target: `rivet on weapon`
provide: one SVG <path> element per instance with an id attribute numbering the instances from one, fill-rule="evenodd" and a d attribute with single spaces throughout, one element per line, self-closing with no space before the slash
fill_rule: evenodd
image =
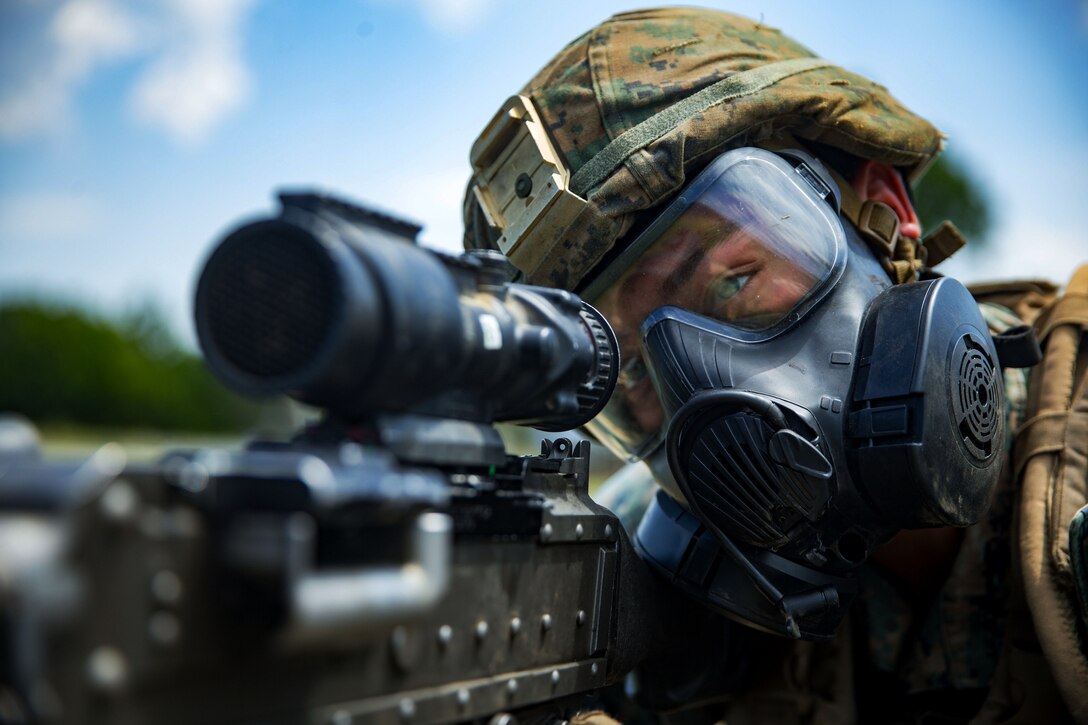
<path id="1" fill-rule="evenodd" d="M 138 501 L 137 493 L 131 484 L 123 479 L 117 479 L 106 489 L 100 500 L 100 507 L 103 514 L 109 519 L 116 522 L 123 522 L 132 518 L 136 512 Z"/>
<path id="2" fill-rule="evenodd" d="M 128 665 L 122 653 L 112 646 L 100 646 L 91 653 L 88 662 L 88 675 L 93 686 L 99 689 L 109 691 L 116 691 L 123 687 L 127 680 L 128 672 Z"/>
<path id="3" fill-rule="evenodd" d="M 160 602 L 166 604 L 175 604 L 180 599 L 182 591 L 182 582 L 176 573 L 166 569 L 157 571 L 152 577 L 151 582 L 151 591 L 154 597 Z"/>
<path id="4" fill-rule="evenodd" d="M 411 668 L 414 659 L 412 647 L 411 648 L 412 641 L 411 636 L 407 628 L 403 626 L 397 626 L 391 631 L 389 644 L 392 656 L 394 662 L 402 671 L 406 672 Z"/>
<path id="5" fill-rule="evenodd" d="M 507 683 L 506 689 L 509 694 L 512 695 L 516 694 L 518 689 L 518 684 L 516 679 L 510 679 Z"/>
<path id="6" fill-rule="evenodd" d="M 414 717 L 415 712 L 415 705 L 413 701 L 407 697 L 399 701 L 398 709 L 401 716 L 406 719 Z"/>
<path id="7" fill-rule="evenodd" d="M 53 684 L 44 678 L 37 678 L 31 684 L 27 696 L 28 703 L 35 714 L 41 716 L 40 722 L 60 722 L 64 713 L 64 703 Z M 11 692 L 4 687 L 0 687 L 0 697 L 7 698 L 12 696 Z"/>
<path id="8" fill-rule="evenodd" d="M 547 523 L 541 528 L 540 535 L 542 540 L 546 541 L 550 539 L 553 533 L 553 528 L 551 524 Z"/>
<path id="9" fill-rule="evenodd" d="M 611 539 L 613 535 L 613 529 L 611 524 L 606 524 L 605 531 L 605 535 L 606 539 Z"/>
<path id="10" fill-rule="evenodd" d="M 581 539 L 584 534 L 584 526 L 580 523 L 575 526 L 575 535 L 577 539 Z"/>
<path id="11" fill-rule="evenodd" d="M 198 493 L 202 491 L 206 488 L 210 478 L 210 473 L 205 465 L 198 462 L 189 462 L 182 467 L 178 476 L 178 482 L 181 487 L 191 492 Z"/>
<path id="12" fill-rule="evenodd" d="M 160 611 L 153 613 L 148 622 L 148 633 L 152 640 L 161 645 L 172 645 L 180 638 L 180 624 L 176 616 L 169 612 Z"/>
<path id="13" fill-rule="evenodd" d="M 598 664 L 595 661 L 591 666 L 591 674 L 595 676 L 596 675 L 598 674 L 599 668 Z"/>
<path id="14" fill-rule="evenodd" d="M 586 612 L 583 610 L 578 610 L 576 617 L 576 621 L 579 626 L 584 625 L 586 618 Z"/>
<path id="15" fill-rule="evenodd" d="M 526 173 L 521 173 L 517 178 L 515 182 L 515 193 L 518 198 L 524 199 L 531 193 L 533 184 L 530 176 Z"/>
<path id="16" fill-rule="evenodd" d="M 353 442 L 348 442 L 341 445 L 339 450 L 340 460 L 344 465 L 352 466 L 361 464 L 365 459 L 365 453 L 363 447 L 357 443 Z"/>
<path id="17" fill-rule="evenodd" d="M 462 707 L 467 707 L 470 702 L 470 693 L 468 689 L 462 688 L 456 692 L 456 697 L 458 704 Z"/>
<path id="18" fill-rule="evenodd" d="M 444 647 L 448 645 L 452 639 L 453 631 L 449 625 L 441 625 L 438 630 L 438 642 Z"/>
<path id="19" fill-rule="evenodd" d="M 541 626 L 543 631 L 547 631 L 551 629 L 552 623 L 552 619 L 550 614 L 545 613 L 541 618 Z"/>
<path id="20" fill-rule="evenodd" d="M 488 622 L 481 620 L 476 623 L 475 632 L 477 639 L 482 640 L 487 636 L 489 629 Z"/>
<path id="21" fill-rule="evenodd" d="M 558 685 L 560 678 L 560 674 L 558 670 L 553 670 L 551 673 L 551 681 L 553 685 Z"/>
<path id="22" fill-rule="evenodd" d="M 511 619 L 510 624 L 510 629 L 511 635 L 516 635 L 520 631 L 521 627 L 521 622 L 520 618 L 515 616 Z"/>
<path id="23" fill-rule="evenodd" d="M 352 715 L 348 712 L 344 710 L 338 710 L 332 714 L 329 720 L 329 725 L 352 725 L 353 721 Z"/>

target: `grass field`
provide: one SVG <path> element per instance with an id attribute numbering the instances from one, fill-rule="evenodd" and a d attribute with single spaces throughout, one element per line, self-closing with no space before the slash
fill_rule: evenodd
<path id="1" fill-rule="evenodd" d="M 46 458 L 57 460 L 76 460 L 88 457 L 106 443 L 118 443 L 124 448 L 129 462 L 148 462 L 156 460 L 169 450 L 202 447 L 225 448 L 240 448 L 254 436 L 245 434 L 218 435 L 203 433 L 180 433 L 172 431 L 105 429 L 74 426 L 46 425 L 39 428 L 43 453 Z M 499 426 L 510 454 L 535 455 L 539 453 L 540 439 L 546 435 L 554 438 L 564 434 L 544 434 L 527 429 L 510 426 Z M 591 453 L 591 489 L 595 487 L 615 471 L 621 464 L 602 445 L 594 444 Z M 575 441 L 586 436 L 575 433 L 565 435 Z M 276 437 L 284 437 L 281 431 Z"/>
<path id="2" fill-rule="evenodd" d="M 204 433 L 183 433 L 146 430 L 117 430 L 62 426 L 43 426 L 39 429 L 44 457 L 51 459 L 78 459 L 87 457 L 107 443 L 118 443 L 123 447 L 130 462 L 152 462 L 170 449 L 201 447 L 240 447 L 247 438 L 240 435 L 212 435 Z"/>

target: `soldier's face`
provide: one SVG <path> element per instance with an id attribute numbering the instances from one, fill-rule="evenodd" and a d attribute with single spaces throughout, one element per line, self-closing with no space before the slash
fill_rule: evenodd
<path id="1" fill-rule="evenodd" d="M 696 205 L 676 221 L 619 282 L 596 305 L 615 328 L 624 364 L 620 385 L 631 412 L 643 430 L 652 430 L 662 425 L 664 415 L 642 361 L 639 343 L 639 325 L 654 310 L 663 306 L 674 306 L 751 329 L 771 325 L 794 307 L 819 280 L 796 260 L 776 252 L 765 240 L 759 228 L 751 224 L 740 226 L 709 208 Z"/>

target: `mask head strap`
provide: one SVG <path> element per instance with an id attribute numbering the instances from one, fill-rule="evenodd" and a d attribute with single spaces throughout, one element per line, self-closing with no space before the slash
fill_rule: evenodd
<path id="1" fill-rule="evenodd" d="M 872 200 L 861 200 L 850 183 L 832 166 L 825 163 L 824 167 L 839 188 L 841 200 L 841 213 L 850 220 L 893 281 L 900 283 L 914 281 L 922 269 L 935 266 L 949 257 L 965 245 L 966 241 L 957 228 L 946 220 L 920 242 L 901 235 L 898 215 L 888 205 Z M 781 132 L 758 145 L 769 150 L 800 149 L 808 151 L 807 147 L 788 132 Z"/>

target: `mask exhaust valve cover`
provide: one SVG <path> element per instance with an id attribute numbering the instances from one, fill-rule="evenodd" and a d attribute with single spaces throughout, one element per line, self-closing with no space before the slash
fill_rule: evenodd
<path id="1" fill-rule="evenodd" d="M 896 286 L 879 295 L 864 318 L 859 346 L 859 361 L 846 428 L 846 450 L 854 480 L 875 509 L 898 528 L 918 528 L 943 525 L 966 526 L 978 520 L 987 508 L 1004 459 L 1005 420 L 1003 386 L 997 353 L 975 301 L 960 283 L 946 278 L 930 282 Z"/>

